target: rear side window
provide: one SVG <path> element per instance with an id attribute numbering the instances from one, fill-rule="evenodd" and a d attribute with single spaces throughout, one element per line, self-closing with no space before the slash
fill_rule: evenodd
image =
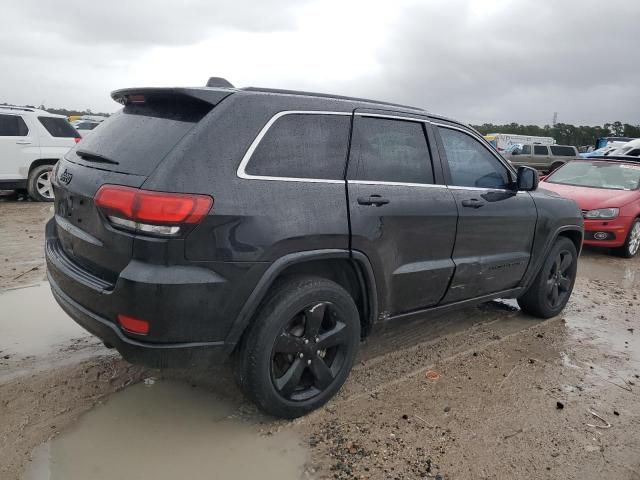
<path id="1" fill-rule="evenodd" d="M 28 128 L 21 116 L 15 115 L 0 115 L 0 136 L 26 136 L 28 133 Z"/>
<path id="2" fill-rule="evenodd" d="M 73 138 L 80 137 L 78 133 L 70 123 L 65 118 L 47 117 L 39 116 L 38 119 L 51 136 L 61 138 Z"/>
<path id="3" fill-rule="evenodd" d="M 540 145 L 535 145 L 534 148 L 534 155 L 548 155 L 548 150 L 546 146 Z"/>
<path id="4" fill-rule="evenodd" d="M 573 148 L 574 147 L 566 146 L 551 146 L 549 147 L 550 149 L 552 154 L 558 156 L 576 156 L 576 154 Z"/>
<path id="5" fill-rule="evenodd" d="M 250 175 L 259 176 L 339 180 L 343 179 L 347 153 L 350 122 L 350 116 L 344 115 L 312 114 L 288 114 L 277 119 L 268 130 L 253 153 L 245 170 Z"/>
<path id="6" fill-rule="evenodd" d="M 483 146 L 480 142 L 469 135 L 457 130 L 440 127 L 439 131 L 447 158 L 451 179 L 451 185 L 468 187 L 485 188 L 496 188 L 503 189 L 508 187 L 509 177 L 506 167 Z"/>
<path id="7" fill-rule="evenodd" d="M 352 137 L 352 147 L 348 178 L 354 180 L 382 181 L 406 183 L 433 183 L 434 179 L 430 155 L 422 123 L 406 121 L 367 117 L 357 117 L 354 123 L 354 131 Z"/>

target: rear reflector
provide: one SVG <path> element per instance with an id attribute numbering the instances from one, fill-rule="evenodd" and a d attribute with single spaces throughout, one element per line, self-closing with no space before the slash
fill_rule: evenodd
<path id="1" fill-rule="evenodd" d="M 169 193 L 143 190 L 129 187 L 114 185 L 104 185 L 96 192 L 95 203 L 107 216 L 112 223 L 123 228 L 148 233 L 164 235 L 174 235 L 180 232 L 180 225 L 200 223 L 210 210 L 213 204 L 213 199 L 206 195 Z"/>
<path id="2" fill-rule="evenodd" d="M 123 329 L 129 332 L 137 334 L 144 335 L 148 334 L 149 330 L 149 323 L 148 321 L 120 314 L 117 317 L 120 325 Z"/>

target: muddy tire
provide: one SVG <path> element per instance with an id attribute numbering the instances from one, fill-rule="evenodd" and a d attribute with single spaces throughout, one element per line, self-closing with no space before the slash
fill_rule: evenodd
<path id="1" fill-rule="evenodd" d="M 565 237 L 558 237 L 540 271 L 525 294 L 518 299 L 518 303 L 524 312 L 537 317 L 550 318 L 560 313 L 564 308 L 570 297 L 575 281 L 577 269 L 577 253 L 576 248 L 572 241 Z"/>
<path id="2" fill-rule="evenodd" d="M 336 394 L 345 381 L 351 369 L 358 348 L 360 335 L 360 322 L 357 308 L 350 294 L 336 283 L 322 278 L 306 276 L 294 276 L 279 282 L 270 292 L 260 308 L 250 330 L 241 345 L 236 357 L 236 378 L 243 392 L 263 411 L 273 416 L 285 418 L 296 418 L 320 407 Z"/>
<path id="3" fill-rule="evenodd" d="M 634 258 L 640 249 L 640 218 L 637 218 L 632 224 L 629 230 L 627 237 L 623 246 L 613 249 L 613 253 L 623 258 Z"/>
<path id="4" fill-rule="evenodd" d="M 48 202 L 52 202 L 54 199 L 53 192 L 53 188 L 51 184 L 51 172 L 53 168 L 53 165 L 42 165 L 33 169 L 30 174 L 28 180 L 28 184 L 27 184 L 29 196 L 35 201 Z"/>

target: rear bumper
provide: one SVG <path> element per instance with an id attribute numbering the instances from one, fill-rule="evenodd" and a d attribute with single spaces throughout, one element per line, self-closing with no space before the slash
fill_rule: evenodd
<path id="1" fill-rule="evenodd" d="M 606 221 L 600 220 L 584 220 L 585 229 L 584 244 L 589 246 L 610 247 L 618 247 L 624 245 L 626 240 L 631 223 L 633 219 L 624 217 L 620 217 L 615 219 Z"/>
<path id="2" fill-rule="evenodd" d="M 119 327 L 112 322 L 95 314 L 80 305 L 63 292 L 49 273 L 48 275 L 50 284 L 54 298 L 68 315 L 89 332 L 108 344 L 116 348 L 123 358 L 132 363 L 144 365 L 152 368 L 187 367 L 204 366 L 223 362 L 228 356 L 224 342 L 179 343 L 165 344 L 149 343 L 126 337 Z"/>
<path id="3" fill-rule="evenodd" d="M 218 363 L 226 358 L 235 347 L 228 336 L 242 306 L 266 268 L 266 264 L 243 262 L 210 262 L 205 266 L 198 264 L 176 265 L 160 265 L 134 259 L 123 269 L 113 283 L 96 276 L 75 262 L 66 254 L 58 240 L 54 218 L 47 224 L 45 251 L 48 276 L 54 296 L 63 309 L 78 323 L 91 333 L 115 347 L 128 361 L 154 367 L 181 367 Z M 122 330 L 117 320 L 119 313 L 148 321 L 150 326 L 147 336 Z"/>

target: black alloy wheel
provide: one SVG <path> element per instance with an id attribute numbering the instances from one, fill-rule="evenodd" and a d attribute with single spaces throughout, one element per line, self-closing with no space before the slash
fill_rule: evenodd
<path id="1" fill-rule="evenodd" d="M 549 318 L 559 314 L 568 302 L 576 279 L 578 254 L 575 244 L 567 237 L 558 237 L 548 254 L 542 266 L 524 294 L 518 298 L 518 304 L 525 313 L 542 318 Z"/>
<path id="2" fill-rule="evenodd" d="M 574 259 L 572 252 L 565 250 L 561 250 L 557 255 L 551 267 L 546 284 L 546 294 L 549 304 L 552 309 L 556 309 L 560 304 L 565 304 L 570 294 L 573 281 L 571 274 L 571 269 Z"/>
<path id="3" fill-rule="evenodd" d="M 276 339 L 273 349 L 271 364 L 271 376 L 276 390 L 286 399 L 296 401 L 311 399 L 326 389 L 335 379 L 344 364 L 349 340 L 345 323 L 338 318 L 338 313 L 331 302 L 321 302 L 307 306 L 291 319 Z"/>
<path id="4" fill-rule="evenodd" d="M 358 309 L 351 295 L 340 285 L 328 279 L 311 276 L 295 275 L 278 280 L 260 306 L 250 328 L 236 352 L 236 378 L 243 392 L 266 413 L 283 418 L 296 418 L 318 408 L 331 399 L 344 383 L 349 374 L 358 349 L 360 339 L 361 319 Z"/>

